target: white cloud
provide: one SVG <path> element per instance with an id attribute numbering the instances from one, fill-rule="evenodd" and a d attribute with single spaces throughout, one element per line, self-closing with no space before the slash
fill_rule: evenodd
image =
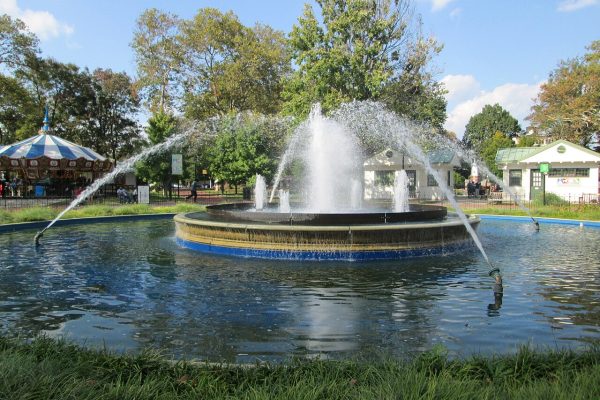
<path id="1" fill-rule="evenodd" d="M 20 9 L 17 3 L 17 0 L 0 0 L 0 13 L 8 14 L 12 17 L 17 18 L 23 21 L 33 33 L 34 33 L 42 40 L 47 40 L 64 35 L 68 36 L 72 34 L 74 30 L 72 26 L 60 22 L 49 11 L 37 11 L 29 9 Z"/>
<path id="2" fill-rule="evenodd" d="M 525 118 L 530 114 L 530 110 L 539 91 L 540 86 L 543 82 L 535 84 L 524 84 L 508 83 L 497 87 L 490 91 L 477 90 L 479 85 L 475 78 L 469 75 L 446 76 L 443 80 L 449 92 L 447 98 L 449 102 L 458 99 L 456 105 L 449 110 L 445 128 L 456 133 L 458 137 L 462 137 L 466 125 L 471 117 L 480 112 L 485 105 L 499 104 L 518 120 L 522 128 L 526 128 Z M 460 82 L 466 83 L 464 89 L 459 86 Z"/>
<path id="3" fill-rule="evenodd" d="M 598 0 L 564 0 L 559 3 L 557 10 L 560 12 L 569 12 L 578 10 L 586 7 L 591 6 L 598 4 Z"/>
<path id="4" fill-rule="evenodd" d="M 431 0 L 432 4 L 432 11 L 434 12 L 439 11 L 446 7 L 450 2 L 455 1 L 453 0 Z"/>
<path id="5" fill-rule="evenodd" d="M 460 102 L 479 94 L 481 90 L 479 82 L 471 75 L 447 75 L 441 80 L 448 92 L 445 99 L 449 102 Z"/>

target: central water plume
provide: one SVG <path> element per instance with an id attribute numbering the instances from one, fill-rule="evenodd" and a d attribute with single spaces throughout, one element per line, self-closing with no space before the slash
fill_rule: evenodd
<path id="1" fill-rule="evenodd" d="M 468 219 L 455 199 L 453 191 L 448 186 L 445 181 L 432 166 L 427 155 L 417 141 L 425 136 L 424 132 L 432 133 L 429 128 L 403 118 L 388 110 L 383 104 L 370 101 L 354 102 L 344 104 L 332 114 L 332 118 L 357 133 L 362 142 L 377 148 L 383 148 L 389 146 L 399 149 L 406 149 L 409 154 L 417 160 L 436 181 L 439 187 L 443 192 L 467 230 L 486 261 L 491 265 L 488 257 L 475 231 L 468 222 Z"/>
<path id="2" fill-rule="evenodd" d="M 266 187 L 266 183 L 264 177 L 260 175 L 256 175 L 256 182 L 254 191 L 255 197 L 255 206 L 256 210 L 263 210 L 265 203 L 267 190 Z"/>
<path id="3" fill-rule="evenodd" d="M 362 158 L 360 149 L 354 135 L 336 122 L 323 116 L 320 105 L 316 104 L 312 109 L 309 118 L 309 127 L 310 137 L 307 150 L 303 153 L 304 162 L 308 170 L 303 186 L 308 210 L 319 212 L 330 212 L 350 207 L 351 192 L 352 188 L 350 184 L 355 177 L 360 176 Z"/>
<path id="4" fill-rule="evenodd" d="M 406 172 L 403 168 L 396 176 L 394 182 L 394 187 L 393 208 L 395 212 L 405 212 L 409 211 L 409 179 Z"/>

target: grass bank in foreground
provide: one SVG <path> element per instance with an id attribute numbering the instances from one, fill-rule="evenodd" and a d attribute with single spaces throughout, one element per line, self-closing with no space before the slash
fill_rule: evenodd
<path id="1" fill-rule="evenodd" d="M 260 365 L 250 368 L 246 366 L 197 364 L 185 362 L 168 362 L 155 353 L 119 356 L 103 351 L 93 351 L 63 342 L 40 337 L 29 343 L 0 337 L 0 399 L 294 399 L 506 399 L 600 399 L 600 350 L 592 348 L 585 353 L 561 352 L 536 352 L 524 347 L 515 356 L 475 357 L 463 360 L 452 360 L 440 349 L 425 353 L 412 361 L 402 362 L 393 361 L 370 363 L 350 361 L 295 361 L 281 365 Z"/>
<path id="2" fill-rule="evenodd" d="M 583 205 L 579 206 L 539 206 L 534 209 L 530 209 L 530 212 L 533 217 L 540 217 L 566 219 L 588 220 L 593 221 L 600 221 L 600 205 Z M 511 208 L 495 207 L 478 208 L 464 208 L 463 211 L 468 214 L 510 215 L 513 216 L 527 216 L 527 214 L 522 210 L 518 208 Z"/>
<path id="3" fill-rule="evenodd" d="M 181 203 L 173 206 L 154 206 L 142 204 L 136 204 L 116 206 L 91 205 L 79 207 L 70 211 L 63 216 L 64 219 L 106 216 L 151 214 L 168 213 L 179 213 L 205 210 L 205 206 L 188 203 Z M 35 207 L 16 210 L 0 210 L 0 224 L 41 221 L 46 221 L 54 219 L 62 210 L 48 207 Z"/>

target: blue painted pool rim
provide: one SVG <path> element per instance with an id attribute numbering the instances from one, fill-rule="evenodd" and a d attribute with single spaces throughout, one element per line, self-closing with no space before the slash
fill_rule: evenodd
<path id="1" fill-rule="evenodd" d="M 600 221 L 583 220 L 565 219 L 542 217 L 536 217 L 532 217 L 541 224 L 558 224 L 563 225 L 582 226 L 587 227 L 600 228 Z M 473 213 L 478 216 L 483 220 L 503 220 L 519 222 L 531 222 L 531 218 L 526 216 L 517 216 L 497 215 L 479 214 Z"/>
<path id="2" fill-rule="evenodd" d="M 131 215 L 109 216 L 79 218 L 63 219 L 57 221 L 54 226 L 63 226 L 100 223 L 119 222 L 141 220 L 166 219 L 174 217 L 177 213 L 162 213 L 160 214 L 141 214 Z M 580 220 L 551 218 L 533 217 L 542 224 L 556 224 L 580 226 L 582 223 L 584 227 L 589 227 L 600 228 L 600 221 Z M 42 228 L 46 227 L 51 221 L 37 221 L 30 222 L 7 224 L 0 224 L 0 233 Z M 519 222 L 530 222 L 531 218 L 524 216 L 513 216 L 497 215 L 479 214 L 473 213 L 483 220 L 503 220 Z"/>
<path id="3" fill-rule="evenodd" d="M 128 215 L 108 216 L 90 217 L 80 218 L 60 219 L 53 226 L 62 226 L 79 225 L 99 223 L 106 223 L 121 222 L 141 220 L 150 220 L 171 219 L 178 213 L 162 213 L 158 214 L 140 214 Z M 8 224 L 0 224 L 0 233 L 20 231 L 22 230 L 39 229 L 44 228 L 52 221 L 37 221 L 33 222 L 29 222 Z"/>

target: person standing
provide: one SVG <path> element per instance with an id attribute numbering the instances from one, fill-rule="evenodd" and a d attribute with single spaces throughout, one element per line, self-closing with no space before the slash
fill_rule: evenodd
<path id="1" fill-rule="evenodd" d="M 194 180 L 191 185 L 190 190 L 191 190 L 190 195 L 186 197 L 186 200 L 192 198 L 193 198 L 193 202 L 195 203 L 197 199 L 197 182 L 198 181 Z"/>

